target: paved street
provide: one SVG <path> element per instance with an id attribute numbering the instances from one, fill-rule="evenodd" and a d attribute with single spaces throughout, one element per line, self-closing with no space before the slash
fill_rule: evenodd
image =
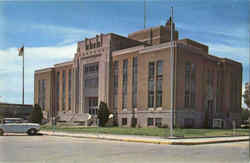
<path id="1" fill-rule="evenodd" d="M 207 162 L 212 163 L 216 162 L 220 163 L 224 162 L 229 163 L 249 163 L 249 157 L 248 152 L 249 142 L 228 143 L 203 145 L 190 146 L 172 145 L 159 145 L 155 144 L 133 143 L 89 139 L 64 137 L 44 136 L 9 135 L 7 136 L 0 137 L 0 163 L 11 162 L 11 163 L 20 162 L 28 163 L 26 162 L 59 163 L 95 163 L 141 163 L 139 162 L 148 163 L 161 163 L 172 162 L 176 163 L 183 162 L 187 163 L 190 162 L 194 163 L 199 162 Z"/>

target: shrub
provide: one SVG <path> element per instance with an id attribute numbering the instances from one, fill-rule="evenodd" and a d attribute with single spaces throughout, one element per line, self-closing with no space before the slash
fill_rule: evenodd
<path id="1" fill-rule="evenodd" d="M 107 122 L 109 118 L 109 111 L 106 103 L 101 101 L 99 107 L 97 117 L 98 115 L 99 122 L 99 126 L 104 127 Z"/>
<path id="2" fill-rule="evenodd" d="M 131 122 L 131 127 L 134 128 L 136 127 L 137 123 L 137 119 L 134 117 L 132 117 Z"/>
<path id="3" fill-rule="evenodd" d="M 43 115 L 41 107 L 37 104 L 36 103 L 29 118 L 29 121 L 32 123 L 37 123 L 41 124 L 42 123 Z"/>

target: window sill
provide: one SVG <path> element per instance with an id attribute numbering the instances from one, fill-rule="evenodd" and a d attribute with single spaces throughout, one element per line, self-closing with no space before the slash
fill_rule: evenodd
<path id="1" fill-rule="evenodd" d="M 133 110 L 136 111 L 137 111 L 137 108 L 132 108 L 132 112 Z"/>
<path id="2" fill-rule="evenodd" d="M 157 106 L 156 111 L 162 111 L 162 107 L 158 107 Z"/>
<path id="3" fill-rule="evenodd" d="M 154 111 L 154 108 L 148 108 L 149 111 Z"/>

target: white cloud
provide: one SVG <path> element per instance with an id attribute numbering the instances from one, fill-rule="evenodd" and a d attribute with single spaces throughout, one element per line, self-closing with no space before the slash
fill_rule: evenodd
<path id="1" fill-rule="evenodd" d="M 213 44 L 207 43 L 207 44 L 209 47 L 210 53 L 220 57 L 223 57 L 233 59 L 237 61 L 245 64 L 249 64 L 249 48 L 245 47 L 234 47 L 222 44 Z"/>
<path id="2" fill-rule="evenodd" d="M 30 96 L 26 96 L 25 101 L 28 103 L 33 103 L 34 75 L 34 71 L 38 69 L 49 67 L 53 66 L 54 64 L 66 61 L 71 61 L 76 51 L 76 43 L 71 45 L 63 46 L 41 47 L 25 47 L 25 93 Z M 6 102 L 18 103 L 21 96 L 22 78 L 22 57 L 18 57 L 18 52 L 16 47 L 15 47 L 4 50 L 0 50 L 0 96 L 3 96 L 2 100 Z"/>
<path id="3" fill-rule="evenodd" d="M 39 30 L 42 34 L 44 32 L 48 36 L 53 35 L 51 36 L 59 37 L 63 37 L 63 41 L 57 44 L 59 45 L 63 45 L 75 42 L 84 39 L 84 37 L 90 37 L 94 36 L 98 34 L 98 32 L 92 30 L 88 30 L 71 27 L 66 27 L 54 25 L 37 24 L 33 24 L 28 27 L 35 30 Z M 25 26 L 23 30 L 27 30 L 27 26 L 26 28 Z"/>

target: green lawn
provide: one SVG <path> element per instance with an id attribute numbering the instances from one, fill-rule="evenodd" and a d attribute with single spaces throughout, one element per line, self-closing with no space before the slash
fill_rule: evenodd
<path id="1" fill-rule="evenodd" d="M 56 131 L 60 132 L 79 133 L 100 133 L 107 134 L 128 135 L 135 135 L 150 136 L 154 136 L 165 137 L 169 136 L 169 129 L 167 128 L 129 128 L 109 127 L 98 128 L 94 127 L 83 127 L 63 126 L 59 126 L 61 127 L 56 127 Z M 234 133 L 232 129 L 174 129 L 174 134 L 175 136 L 186 137 L 201 137 L 220 136 L 224 136 L 243 135 L 249 135 L 249 129 L 236 129 Z M 47 126 L 42 126 L 42 131 L 51 131 L 53 127 Z"/>

